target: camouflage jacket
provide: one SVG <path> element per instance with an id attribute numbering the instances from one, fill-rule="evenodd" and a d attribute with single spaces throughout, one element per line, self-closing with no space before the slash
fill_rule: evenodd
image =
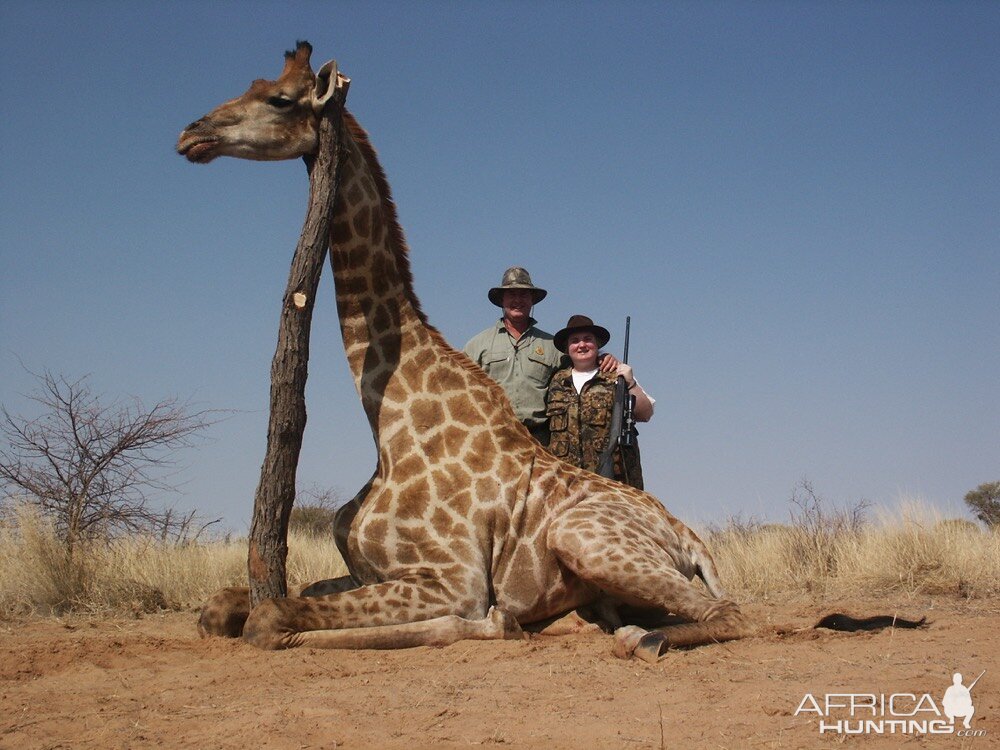
<path id="1" fill-rule="evenodd" d="M 577 393 L 573 383 L 571 368 L 564 368 L 554 375 L 549 387 L 547 399 L 547 412 L 551 436 L 548 448 L 556 456 L 574 465 L 596 472 L 601 454 L 608 443 L 614 400 L 615 375 L 600 372 L 584 385 L 581 393 Z M 643 490 L 643 484 L 638 443 L 634 438 L 631 448 L 616 447 L 614 454 L 614 479 Z"/>

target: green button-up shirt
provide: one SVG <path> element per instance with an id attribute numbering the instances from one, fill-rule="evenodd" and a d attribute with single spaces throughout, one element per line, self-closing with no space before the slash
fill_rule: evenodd
<path id="1" fill-rule="evenodd" d="M 555 348 L 552 335 L 537 329 L 533 318 L 529 328 L 516 342 L 509 333 L 501 318 L 498 322 L 472 338 L 462 350 L 504 388 L 519 420 L 533 430 L 547 425 L 546 406 L 546 392 L 552 376 L 560 367 L 563 355 Z"/>

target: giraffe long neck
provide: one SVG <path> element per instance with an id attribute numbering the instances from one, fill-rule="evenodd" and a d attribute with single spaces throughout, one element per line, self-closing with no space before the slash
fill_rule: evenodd
<path id="1" fill-rule="evenodd" d="M 340 183 L 331 231 L 331 263 L 334 270 L 338 309 L 346 354 L 362 403 L 378 444 L 385 428 L 427 388 L 423 380 L 432 363 L 440 361 L 443 352 L 451 351 L 439 333 L 429 325 L 413 292 L 407 249 L 387 181 L 367 136 L 350 113 L 345 113 L 346 158 L 340 157 Z"/>

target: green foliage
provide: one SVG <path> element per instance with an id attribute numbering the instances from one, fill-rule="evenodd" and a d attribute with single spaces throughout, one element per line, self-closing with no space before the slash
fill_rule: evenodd
<path id="1" fill-rule="evenodd" d="M 977 519 L 992 528 L 1000 528 L 1000 481 L 995 482 L 983 483 L 974 490 L 969 491 L 964 498 L 965 502 L 973 512 Z"/>

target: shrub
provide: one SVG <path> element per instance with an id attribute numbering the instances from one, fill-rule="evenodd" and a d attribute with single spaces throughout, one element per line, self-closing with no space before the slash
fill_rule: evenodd
<path id="1" fill-rule="evenodd" d="M 983 483 L 965 495 L 964 500 L 978 519 L 991 528 L 1000 527 L 1000 482 Z"/>

